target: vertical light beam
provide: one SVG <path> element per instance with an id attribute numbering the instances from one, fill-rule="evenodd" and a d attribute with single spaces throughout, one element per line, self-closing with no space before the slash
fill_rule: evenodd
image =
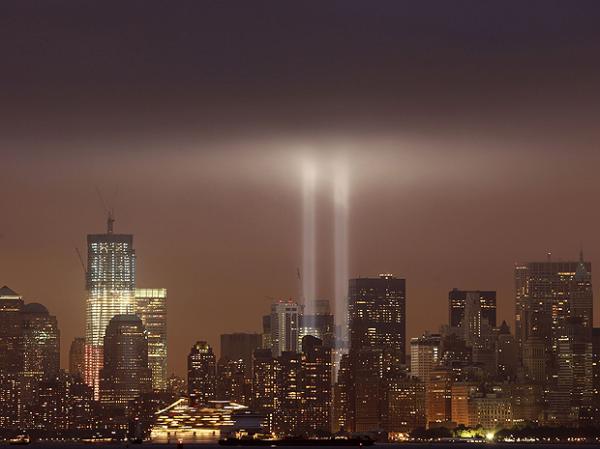
<path id="1" fill-rule="evenodd" d="M 302 293 L 304 305 L 304 315 L 314 316 L 315 312 L 316 288 L 316 191 L 317 172 L 316 167 L 311 161 L 305 161 L 303 168 L 303 255 L 302 286 Z"/>
<path id="2" fill-rule="evenodd" d="M 335 302 L 335 318 L 336 332 L 335 366 L 337 369 L 342 354 L 346 352 L 348 341 L 348 291 L 349 269 L 348 231 L 349 203 L 349 178 L 348 167 L 344 161 L 336 161 L 334 168 L 333 185 L 334 207 L 334 262 L 335 282 L 334 286 Z"/>

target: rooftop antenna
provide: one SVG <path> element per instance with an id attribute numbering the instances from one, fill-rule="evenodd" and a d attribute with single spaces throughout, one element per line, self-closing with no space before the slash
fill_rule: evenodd
<path id="1" fill-rule="evenodd" d="M 114 207 L 108 207 L 100 190 L 96 185 L 96 191 L 106 214 L 107 214 L 107 234 L 113 234 L 114 230 L 114 224 L 115 220 L 114 215 Z M 113 203 L 118 191 L 118 185 L 117 185 L 113 199 Z"/>

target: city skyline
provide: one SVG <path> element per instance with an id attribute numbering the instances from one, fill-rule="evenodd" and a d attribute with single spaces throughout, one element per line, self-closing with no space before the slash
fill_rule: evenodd
<path id="1" fill-rule="evenodd" d="M 600 191 L 600 2 L 536 0 L 522 2 L 355 0 L 317 2 L 101 1 L 54 0 L 35 3 L 5 0 L 0 7 L 0 87 L 0 403 L 0 440 L 21 427 L 39 436 L 152 435 L 169 440 L 169 422 L 199 423 L 209 416 L 217 428 L 242 415 L 255 419 L 256 427 L 280 435 L 386 431 L 388 441 L 446 428 L 456 436 L 477 425 L 496 431 L 514 426 L 572 426 L 578 432 L 600 419 L 600 208 L 596 206 Z M 214 429 L 194 427 L 187 437 L 215 435 Z"/>

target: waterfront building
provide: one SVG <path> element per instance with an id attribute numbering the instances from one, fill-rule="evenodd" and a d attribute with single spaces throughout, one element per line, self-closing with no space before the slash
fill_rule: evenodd
<path id="1" fill-rule="evenodd" d="M 212 348 L 206 341 L 199 341 L 192 347 L 188 357 L 188 392 L 191 406 L 203 406 L 216 399 L 216 359 Z"/>
<path id="2" fill-rule="evenodd" d="M 149 365 L 152 371 L 152 386 L 154 390 L 165 390 L 168 370 L 167 323 L 167 290 L 164 288 L 138 288 L 135 292 L 135 314 L 139 316 L 146 330 L 148 345 L 148 357 Z"/>
<path id="3" fill-rule="evenodd" d="M 86 283 L 87 296 L 86 303 L 86 328 L 85 381 L 94 388 L 96 399 L 99 394 L 99 373 L 103 365 L 103 348 L 105 332 L 110 321 L 115 315 L 131 314 L 135 312 L 136 259 L 133 244 L 133 236 L 128 234 L 114 234 L 114 217 L 110 213 L 107 222 L 107 232 L 103 234 L 92 234 L 87 236 L 87 260 Z"/>
<path id="4" fill-rule="evenodd" d="M 437 426 L 448 425 L 452 420 L 452 388 L 454 381 L 453 371 L 446 368 L 438 368 L 431 371 L 430 376 L 426 384 L 426 420 L 428 426 Z"/>

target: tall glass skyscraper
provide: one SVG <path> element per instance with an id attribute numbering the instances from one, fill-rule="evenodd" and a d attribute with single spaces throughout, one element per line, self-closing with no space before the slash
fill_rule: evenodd
<path id="1" fill-rule="evenodd" d="M 106 233 L 88 235 L 87 240 L 88 257 L 87 261 L 86 286 L 87 292 L 86 315 L 85 382 L 94 388 L 95 397 L 98 398 L 99 390 L 99 372 L 103 365 L 103 348 L 105 332 L 108 324 L 115 315 L 131 314 L 135 312 L 135 275 L 136 261 L 132 235 L 124 234 L 114 234 L 113 230 L 114 218 L 109 214 Z"/>
<path id="2" fill-rule="evenodd" d="M 154 390 L 165 390 L 167 381 L 167 309 L 166 305 L 167 297 L 167 289 L 163 288 L 138 288 L 135 295 L 136 301 L 135 314 L 140 317 L 146 330 L 148 342 L 148 357 L 149 365 L 152 371 L 152 386 Z"/>

